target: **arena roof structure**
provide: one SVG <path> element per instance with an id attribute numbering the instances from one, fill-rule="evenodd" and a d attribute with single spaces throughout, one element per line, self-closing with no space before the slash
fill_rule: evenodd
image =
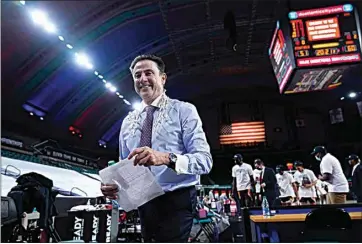
<path id="1" fill-rule="evenodd" d="M 157 1 L 141 0 L 125 1 L 1 1 L 2 19 L 2 115 L 6 123 L 25 129 L 45 130 L 50 136 L 57 138 L 73 136 L 90 145 L 116 146 L 121 122 L 128 112 L 133 109 L 132 105 L 140 101 L 133 87 L 133 82 L 128 68 L 133 58 L 139 54 L 152 53 L 161 56 L 166 62 L 168 77 L 166 88 L 170 96 L 181 99 L 191 100 L 196 96 L 214 91 L 221 87 L 239 85 L 277 87 L 271 72 L 267 51 L 275 24 L 279 16 L 291 8 L 297 9 L 305 6 L 316 7 L 326 3 L 324 1 L 242 0 L 163 0 Z M 235 20 L 235 32 L 224 28 L 226 15 L 230 10 Z M 265 79 L 245 79 L 239 78 L 261 73 Z M 231 77 L 220 83 L 220 75 L 227 75 Z M 352 1 L 361 7 L 361 1 Z"/>

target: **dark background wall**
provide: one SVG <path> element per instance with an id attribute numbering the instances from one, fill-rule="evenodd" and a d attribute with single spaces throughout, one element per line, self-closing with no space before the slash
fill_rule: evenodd
<path id="1" fill-rule="evenodd" d="M 362 120 L 358 112 L 356 102 L 361 100 L 361 96 L 355 100 L 349 99 L 340 100 L 340 93 L 335 91 L 328 91 L 291 95 L 281 95 L 273 88 L 257 87 L 251 88 L 245 87 L 236 89 L 221 89 L 216 92 L 204 95 L 195 100 L 210 145 L 213 150 L 214 164 L 213 172 L 210 173 L 210 178 L 218 183 L 229 183 L 231 179 L 232 156 L 237 152 L 242 153 L 246 162 L 251 164 L 255 158 L 261 157 L 267 165 L 274 167 L 278 164 L 283 164 L 297 160 L 302 160 L 318 174 L 319 165 L 310 154 L 313 147 L 317 145 L 325 145 L 331 153 L 338 157 L 346 171 L 350 170 L 344 158 L 351 153 L 362 154 Z M 246 122 L 254 120 L 264 121 L 266 132 L 266 144 L 255 148 L 222 147 L 219 142 L 219 133 L 221 124 L 229 124 L 233 122 Z M 342 107 L 344 123 L 331 124 L 329 110 Z M 296 120 L 302 120 L 305 124 L 299 128 L 296 124 Z"/>

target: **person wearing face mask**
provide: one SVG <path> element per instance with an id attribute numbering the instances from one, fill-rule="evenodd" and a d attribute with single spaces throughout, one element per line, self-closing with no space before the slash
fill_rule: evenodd
<path id="1" fill-rule="evenodd" d="M 305 169 L 303 164 L 301 161 L 297 161 L 293 164 L 297 170 L 294 174 L 293 177 L 293 182 L 294 182 L 293 186 L 297 199 L 301 205 L 312 204 L 316 204 L 316 191 L 315 186 L 317 182 L 317 179 L 313 171 L 308 169 Z"/>
<path id="2" fill-rule="evenodd" d="M 324 146 L 316 146 L 310 155 L 314 155 L 315 159 L 320 162 L 320 170 L 322 175 L 318 177 L 321 181 L 325 181 L 329 183 L 328 185 L 327 204 L 342 204 L 346 202 L 346 197 L 349 190 L 348 182 L 346 177 L 343 172 L 341 165 L 338 159 L 329 153 Z"/>
<path id="3" fill-rule="evenodd" d="M 197 197 L 195 185 L 200 183 L 200 175 L 209 173 L 212 167 L 212 159 L 209 145 L 202 127 L 202 122 L 194 105 L 170 98 L 166 95 L 164 87 L 167 77 L 163 60 L 159 57 L 152 55 L 142 55 L 135 58 L 130 67 L 136 93 L 142 98 L 141 108 L 130 112 L 122 122 L 119 138 L 119 146 L 120 160 L 127 159 L 134 159 L 134 165 L 146 166 L 153 174 L 165 193 L 139 207 L 139 214 L 141 222 L 141 231 L 145 242 L 187 242 L 190 234 L 196 209 Z M 102 184 L 101 191 L 106 197 L 112 199 L 116 198 L 118 189 L 116 185 L 111 184 L 107 185 Z"/>
<path id="4" fill-rule="evenodd" d="M 236 189 L 240 204 L 240 207 L 249 207 L 252 197 L 252 186 L 254 185 L 253 172 L 252 166 L 248 164 L 243 162 L 243 158 L 241 154 L 237 154 L 233 157 L 235 164 L 232 169 L 233 185 L 232 183 L 233 192 Z M 240 209 L 238 209 L 238 213 L 240 214 Z"/>
<path id="5" fill-rule="evenodd" d="M 256 168 L 253 170 L 253 174 L 255 185 L 255 189 L 254 200 L 255 206 L 261 206 L 261 200 L 262 202 L 261 195 L 261 189 L 260 182 L 261 170 Z"/>
<path id="6" fill-rule="evenodd" d="M 358 156 L 353 154 L 347 158 L 348 162 L 352 168 L 352 191 L 356 198 L 357 202 L 358 203 L 362 203 L 362 165 L 359 163 L 361 162 Z"/>
<path id="7" fill-rule="evenodd" d="M 275 173 L 273 169 L 268 167 L 265 167 L 264 162 L 260 159 L 256 159 L 255 158 L 254 163 L 255 168 L 260 170 L 261 171 L 260 178 L 261 194 L 263 198 L 265 196 L 267 200 L 270 207 L 275 206 L 276 204 L 276 199 L 279 195 L 279 192 L 276 178 Z"/>
<path id="8" fill-rule="evenodd" d="M 293 202 L 295 195 L 293 189 L 293 181 L 294 183 L 293 177 L 290 173 L 286 172 L 286 167 L 283 165 L 278 165 L 276 168 L 276 173 L 277 171 L 276 178 L 280 193 L 279 199 L 280 199 L 282 205 L 291 205 Z"/>

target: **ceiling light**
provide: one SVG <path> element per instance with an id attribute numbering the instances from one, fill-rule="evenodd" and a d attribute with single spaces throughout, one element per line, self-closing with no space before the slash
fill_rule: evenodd
<path id="1" fill-rule="evenodd" d="M 119 98 L 123 99 L 125 97 L 123 95 L 119 95 Z"/>
<path id="2" fill-rule="evenodd" d="M 69 49 L 73 49 L 73 46 L 69 44 L 66 44 L 66 47 Z"/>
<path id="3" fill-rule="evenodd" d="M 140 110 L 142 106 L 143 105 L 139 102 L 135 102 L 137 103 L 133 103 L 133 105 L 132 105 L 135 110 Z"/>
<path id="4" fill-rule="evenodd" d="M 21 1 L 19 2 L 23 5 L 25 5 L 25 1 Z"/>
<path id="5" fill-rule="evenodd" d="M 115 93 L 117 94 L 115 95 L 120 96 L 120 93 L 118 92 Z"/>
<path id="6" fill-rule="evenodd" d="M 124 103 L 128 104 L 126 105 L 131 105 L 131 103 L 125 99 L 123 99 Z"/>
<path id="7" fill-rule="evenodd" d="M 98 75 L 98 78 L 103 79 L 103 76 L 102 75 Z"/>
<path id="8" fill-rule="evenodd" d="M 47 22 L 47 17 L 45 13 L 39 10 L 34 10 L 31 12 L 31 16 L 33 20 L 36 24 L 43 24 Z"/>
<path id="9" fill-rule="evenodd" d="M 31 111 L 30 114 L 32 117 L 34 115 Z"/>
<path id="10" fill-rule="evenodd" d="M 62 36 L 58 36 L 58 37 L 60 41 L 64 41 L 64 37 Z"/>
<path id="11" fill-rule="evenodd" d="M 103 81 L 102 79 L 103 83 L 107 83 L 107 82 L 104 78 Z"/>
<path id="12" fill-rule="evenodd" d="M 43 24 L 46 31 L 50 33 L 54 33 L 56 32 L 56 28 L 54 24 L 46 22 Z"/>
<path id="13" fill-rule="evenodd" d="M 110 88 L 112 85 L 113 84 L 107 83 L 105 85 L 106 88 Z"/>
<path id="14" fill-rule="evenodd" d="M 40 120 L 44 120 L 44 118 L 42 117 L 40 117 Z"/>
<path id="15" fill-rule="evenodd" d="M 353 92 L 351 92 L 347 95 L 351 98 L 355 98 L 357 95 L 357 93 Z"/>
<path id="16" fill-rule="evenodd" d="M 88 57 L 86 55 L 82 54 L 75 53 L 77 63 L 86 67 L 86 68 L 91 69 L 93 68 L 93 66 L 89 61 Z"/>
<path id="17" fill-rule="evenodd" d="M 112 92 L 116 92 L 117 90 L 117 88 L 113 86 L 112 86 L 108 89 Z"/>
<path id="18" fill-rule="evenodd" d="M 99 73 L 96 71 L 94 71 L 94 73 L 97 77 Z"/>
<path id="19" fill-rule="evenodd" d="M 345 98 L 346 97 L 341 97 L 340 100 L 344 100 Z"/>

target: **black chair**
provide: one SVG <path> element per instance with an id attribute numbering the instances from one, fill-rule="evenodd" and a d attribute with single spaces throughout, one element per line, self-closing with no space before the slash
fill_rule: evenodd
<path id="1" fill-rule="evenodd" d="M 349 242 L 349 233 L 352 228 L 352 221 L 350 216 L 347 212 L 342 209 L 337 208 L 333 207 L 329 207 L 325 206 L 320 208 L 315 209 L 308 213 L 305 220 L 305 226 L 304 230 L 302 234 L 302 241 L 305 242 Z"/>

